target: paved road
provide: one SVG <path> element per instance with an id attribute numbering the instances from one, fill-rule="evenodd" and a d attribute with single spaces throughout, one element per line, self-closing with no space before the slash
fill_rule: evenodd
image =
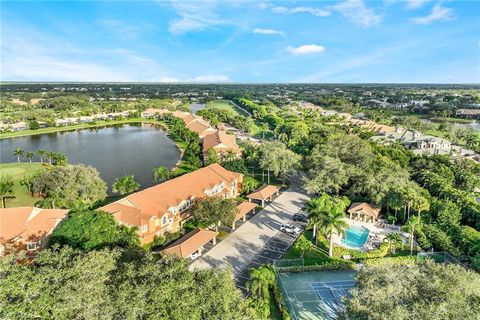
<path id="1" fill-rule="evenodd" d="M 245 223 L 220 243 L 198 259 L 190 267 L 190 269 L 221 268 L 231 267 L 237 280 L 241 280 L 240 286 L 245 283 L 242 279 L 249 268 L 252 266 L 264 263 L 270 263 L 279 258 L 295 239 L 291 235 L 281 234 L 278 231 L 281 224 L 289 223 L 294 214 L 300 212 L 305 202 L 308 198 L 306 194 L 297 187 L 292 186 L 286 190 L 272 203 L 266 207 Z"/>

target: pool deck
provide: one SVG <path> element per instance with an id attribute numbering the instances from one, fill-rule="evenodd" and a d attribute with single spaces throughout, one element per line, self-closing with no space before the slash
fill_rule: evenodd
<path id="1" fill-rule="evenodd" d="M 351 226 L 363 227 L 367 228 L 370 232 L 369 237 L 366 243 L 363 247 L 359 248 L 355 248 L 346 246 L 341 242 L 341 237 L 337 235 L 334 236 L 334 240 L 335 244 L 346 247 L 366 252 L 367 251 L 373 249 L 370 244 L 371 242 L 370 237 L 373 235 L 377 235 L 377 241 L 383 241 L 387 234 L 394 233 L 399 233 L 403 237 L 405 242 L 408 240 L 408 234 L 404 232 L 398 230 L 394 230 L 390 228 L 383 228 L 376 224 L 369 222 L 364 222 L 347 218 L 346 217 L 346 222 Z"/>

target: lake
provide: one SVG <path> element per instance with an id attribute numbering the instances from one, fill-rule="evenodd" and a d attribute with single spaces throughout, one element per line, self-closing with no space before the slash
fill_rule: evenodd
<path id="1" fill-rule="evenodd" d="M 4 139 L 0 141 L 0 163 L 16 162 L 17 158 L 13 156 L 13 152 L 17 147 L 27 151 L 36 151 L 40 149 L 58 152 L 67 155 L 70 164 L 77 164 L 82 163 L 94 167 L 100 172 L 100 176 L 106 181 L 110 189 L 113 181 L 118 177 L 132 173 L 140 184 L 142 189 L 153 185 L 152 178 L 152 169 L 158 166 L 173 168 L 180 158 L 180 152 L 175 144 L 159 126 L 139 123 L 135 124 L 119 125 L 90 129 L 86 129 Z M 33 161 L 40 161 L 37 154 Z M 29 161 L 24 159 L 23 162 Z"/>
<path id="2" fill-rule="evenodd" d="M 191 112 L 196 114 L 199 111 L 205 108 L 206 104 L 200 103 L 192 103 L 189 106 L 189 110 L 190 108 Z"/>

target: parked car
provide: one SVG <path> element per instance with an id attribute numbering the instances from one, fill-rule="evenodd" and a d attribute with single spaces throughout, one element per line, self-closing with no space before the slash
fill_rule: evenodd
<path id="1" fill-rule="evenodd" d="M 308 217 L 303 214 L 295 214 L 293 217 L 293 221 L 301 222 L 305 222 L 306 224 L 308 221 Z"/>
<path id="2" fill-rule="evenodd" d="M 196 251 L 189 256 L 188 257 L 189 259 L 194 260 L 196 259 L 201 255 L 197 252 L 199 251 Z"/>
<path id="3" fill-rule="evenodd" d="M 284 224 L 280 226 L 280 231 L 284 232 L 288 234 L 298 235 L 301 231 L 301 229 L 292 225 L 288 224 Z"/>

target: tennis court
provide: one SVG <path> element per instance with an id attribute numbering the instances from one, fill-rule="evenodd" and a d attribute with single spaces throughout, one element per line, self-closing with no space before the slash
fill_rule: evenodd
<path id="1" fill-rule="evenodd" d="M 336 313 L 342 306 L 342 298 L 348 295 L 349 290 L 355 286 L 355 271 L 350 270 L 348 271 L 325 271 L 319 272 L 279 273 L 279 281 L 286 297 L 292 318 L 298 320 L 334 319 Z"/>

